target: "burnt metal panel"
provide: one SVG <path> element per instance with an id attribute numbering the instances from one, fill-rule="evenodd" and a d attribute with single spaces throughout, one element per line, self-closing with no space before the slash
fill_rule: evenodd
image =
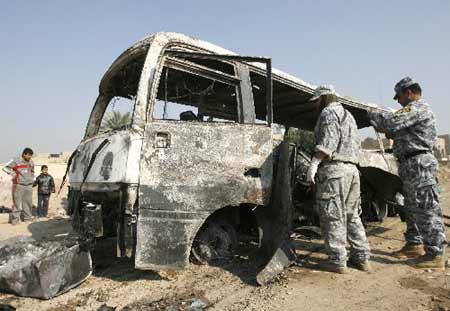
<path id="1" fill-rule="evenodd" d="M 163 269 L 180 269 L 187 266 L 192 242 L 196 233 L 209 213 L 195 211 L 191 212 L 174 210 L 172 211 L 141 209 L 139 217 L 138 236 L 138 247 L 136 255 L 135 264 L 137 268 L 142 269 L 160 270 Z"/>
<path id="2" fill-rule="evenodd" d="M 285 140 L 279 145 L 279 159 L 277 162 L 277 167 L 275 181 L 272 198 L 269 206 L 257 209 L 257 214 L 258 224 L 262 230 L 261 251 L 264 255 L 260 257 L 269 259 L 265 267 L 257 276 L 257 282 L 261 285 L 265 284 L 281 272 L 294 261 L 296 256 L 294 251 L 289 242 L 289 233 L 291 228 L 293 213 L 292 190 L 291 184 L 293 163 L 295 149 Z"/>
<path id="3" fill-rule="evenodd" d="M 293 150 L 287 141 L 283 141 L 279 147 L 279 154 L 276 166 L 276 176 L 274 180 L 274 187 L 272 196 L 270 202 L 266 207 L 256 209 L 256 214 L 258 218 L 258 222 L 261 226 L 263 231 L 262 242 L 262 251 L 266 253 L 269 257 L 273 255 L 283 240 L 288 237 L 290 226 L 292 221 L 293 205 L 292 200 L 291 177 L 291 159 Z"/>
<path id="4" fill-rule="evenodd" d="M 252 88 L 251 87 L 250 73 L 249 72 L 248 66 L 241 63 L 236 63 L 236 69 L 241 81 L 240 84 L 240 95 L 241 99 L 240 112 L 241 122 L 246 123 L 254 123 L 256 118 Z"/>
<path id="5" fill-rule="evenodd" d="M 72 160 L 69 177 L 70 184 L 77 189 L 82 185 L 85 187 L 91 187 L 93 183 L 103 183 L 105 187 L 109 187 L 108 185 L 120 183 L 138 183 L 138 173 L 137 169 L 139 162 L 142 139 L 140 135 L 136 134 L 129 130 L 120 130 L 122 131 L 111 132 L 91 138 L 80 143 L 76 153 Z"/>
<path id="6" fill-rule="evenodd" d="M 238 206 L 243 203 L 266 205 L 270 197 L 272 182 L 272 138 L 271 129 L 263 125 L 224 123 L 163 121 L 162 120 L 148 124 L 141 162 L 139 194 L 139 215 L 137 233 L 137 243 L 136 266 L 145 269 L 185 265 L 188 264 L 190 244 L 202 222 L 214 211 L 227 206 Z M 171 141 L 164 145 L 157 141 L 158 133 L 168 133 Z M 200 219 L 179 221 L 179 215 L 188 215 L 193 213 Z M 174 239 L 177 234 L 182 234 L 177 246 L 165 243 Z M 258 174 L 244 174 L 250 169 L 258 170 Z M 158 242 L 153 238 L 149 240 L 150 235 L 162 239 Z M 153 212 L 160 213 L 157 217 Z M 173 252 L 169 257 L 168 251 Z"/>
<path id="7" fill-rule="evenodd" d="M 402 182 L 398 174 L 398 169 L 399 165 L 396 159 L 392 154 L 379 152 L 375 152 L 362 150 L 360 154 L 359 167 L 363 181 L 376 193 L 378 197 L 391 200 L 395 197 L 396 193 L 402 191 Z"/>

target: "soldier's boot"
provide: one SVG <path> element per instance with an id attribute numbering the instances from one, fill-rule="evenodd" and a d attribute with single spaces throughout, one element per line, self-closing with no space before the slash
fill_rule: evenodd
<path id="1" fill-rule="evenodd" d="M 429 269 L 439 271 L 445 271 L 445 256 L 443 255 L 434 256 L 427 254 L 424 255 L 416 259 L 413 266 L 418 269 Z"/>
<path id="2" fill-rule="evenodd" d="M 371 267 L 369 260 L 359 261 L 352 259 L 351 258 L 348 262 L 348 265 L 358 270 L 366 272 L 370 272 L 372 268 Z"/>
<path id="3" fill-rule="evenodd" d="M 341 274 L 347 274 L 348 272 L 348 270 L 346 266 L 337 265 L 332 263 L 328 263 L 330 262 L 327 263 L 323 265 L 326 271 Z"/>
<path id="4" fill-rule="evenodd" d="M 401 249 L 397 251 L 392 253 L 393 256 L 399 259 L 412 259 L 420 257 L 426 254 L 423 245 L 421 244 L 414 244 L 406 243 Z"/>

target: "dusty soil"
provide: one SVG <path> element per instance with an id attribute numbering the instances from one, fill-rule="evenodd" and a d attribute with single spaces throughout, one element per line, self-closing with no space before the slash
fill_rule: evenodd
<path id="1" fill-rule="evenodd" d="M 76 289 L 48 301 L 26 298 L 21 298 L 6 294 L 0 294 L 0 303 L 9 304 L 20 310 L 95 310 L 104 305 L 120 310 L 188 310 L 193 300 L 198 299 L 206 305 L 208 310 L 450 310 L 450 270 L 443 272 L 432 272 L 416 270 L 405 263 L 392 257 L 390 253 L 402 246 L 404 225 L 398 218 L 388 218 L 383 224 L 374 223 L 369 226 L 368 231 L 373 254 L 372 260 L 373 272 L 367 273 L 354 270 L 345 275 L 338 275 L 320 270 L 320 264 L 325 259 L 323 241 L 300 236 L 295 241 L 300 258 L 299 264 L 288 269 L 273 283 L 264 287 L 257 287 L 254 280 L 255 264 L 241 257 L 225 267 L 213 267 L 192 265 L 184 271 L 158 273 L 147 271 L 135 271 L 131 261 L 111 258 L 96 265 L 94 275 Z M 68 229 L 68 220 L 61 217 L 30 224 L 11 227 L 0 216 L 0 232 L 2 239 L 13 235 L 24 234 L 32 235 L 38 238 L 46 238 L 66 234 Z M 441 176 L 442 186 L 442 204 L 445 215 L 450 215 L 450 168 L 443 168 Z M 450 226 L 450 217 L 445 217 L 446 227 Z"/>

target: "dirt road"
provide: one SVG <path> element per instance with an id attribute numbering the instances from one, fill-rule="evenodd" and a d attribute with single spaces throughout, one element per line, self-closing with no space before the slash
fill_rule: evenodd
<path id="1" fill-rule="evenodd" d="M 295 242 L 301 259 L 300 266 L 294 266 L 285 271 L 277 281 L 265 287 L 257 287 L 254 282 L 255 267 L 253 263 L 242 258 L 223 268 L 192 265 L 185 271 L 158 273 L 133 270 L 132 262 L 124 260 L 112 259 L 97 265 L 93 276 L 77 288 L 52 300 L 44 301 L 28 298 L 20 298 L 5 294 L 0 294 L 0 302 L 15 306 L 19 310 L 96 310 L 103 304 L 121 310 L 187 310 L 191 304 L 192 299 L 199 299 L 208 306 L 208 310 L 450 310 L 450 270 L 443 272 L 431 272 L 415 270 L 402 261 L 393 258 L 390 253 L 402 246 L 404 225 L 398 218 L 389 218 L 382 224 L 371 224 L 368 229 L 373 255 L 372 260 L 374 271 L 369 273 L 352 270 L 348 275 L 338 275 L 320 270 L 320 262 L 325 259 L 323 241 L 300 237 Z M 65 234 L 67 230 L 67 219 L 62 218 L 45 221 L 21 227 L 14 235 L 24 233 L 44 238 Z M 450 215 L 450 195 L 449 170 L 442 175 L 442 204 L 445 215 Z M 1 222 L 0 230 L 2 234 L 12 228 Z M 446 218 L 446 225 L 450 227 L 450 219 Z"/>

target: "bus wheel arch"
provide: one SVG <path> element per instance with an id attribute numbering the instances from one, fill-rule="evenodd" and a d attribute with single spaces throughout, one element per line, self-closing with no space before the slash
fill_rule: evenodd
<path id="1" fill-rule="evenodd" d="M 258 233 L 256 223 L 256 218 L 252 211 L 252 206 L 247 204 L 242 204 L 238 206 L 227 206 L 220 208 L 209 215 L 199 226 L 192 238 L 190 253 L 190 259 L 192 263 L 200 264 L 219 265 L 231 261 L 236 255 L 241 233 Z"/>

